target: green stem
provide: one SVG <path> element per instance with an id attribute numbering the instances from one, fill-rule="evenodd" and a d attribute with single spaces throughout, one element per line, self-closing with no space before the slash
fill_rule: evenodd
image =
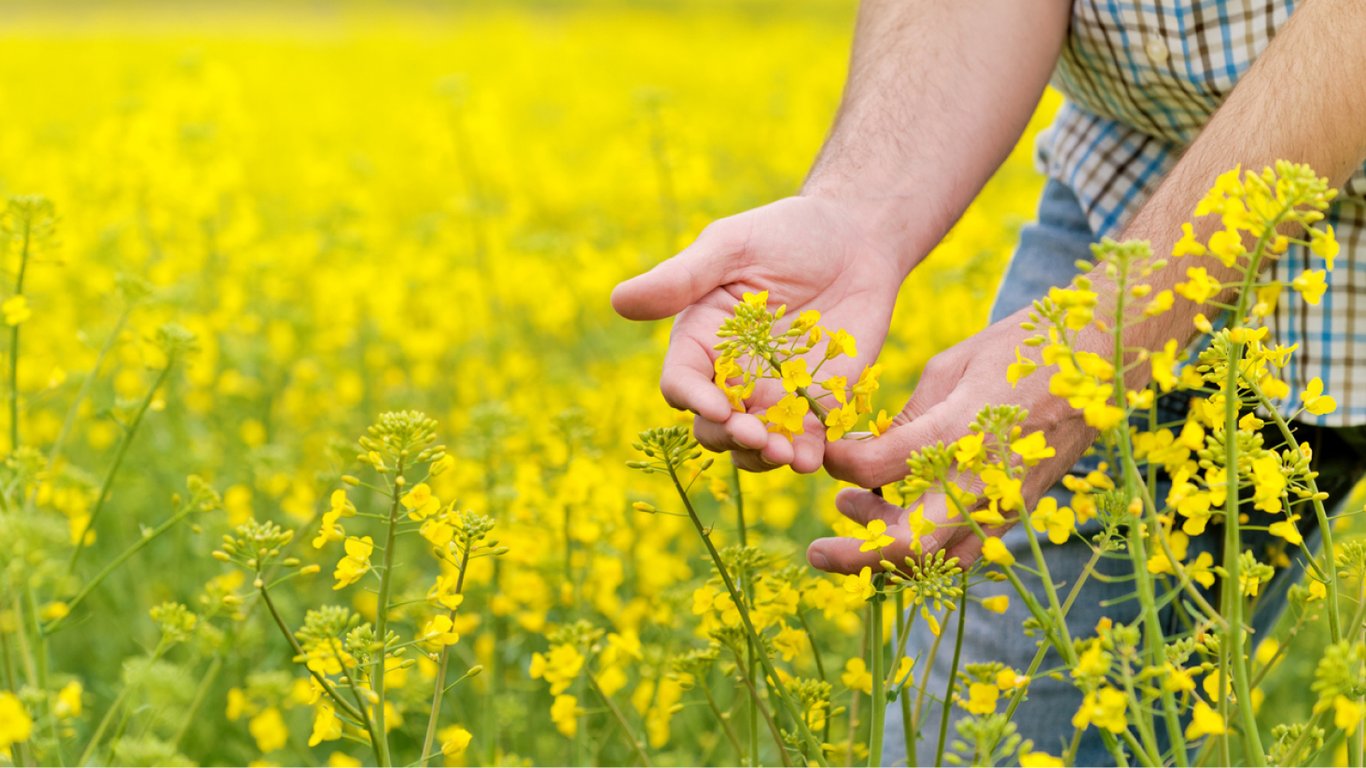
<path id="1" fill-rule="evenodd" d="M 883 738 L 886 702 L 884 661 L 882 596 L 879 592 L 869 602 L 870 620 L 870 636 L 869 651 L 871 662 L 869 666 L 872 679 L 872 686 L 870 696 L 870 725 L 868 766 L 882 766 Z"/>
<path id="2" fill-rule="evenodd" d="M 941 711 L 941 719 L 936 752 L 935 765 L 944 765 L 943 757 L 947 741 L 949 715 L 953 707 L 953 697 L 957 682 L 956 678 L 961 656 L 961 652 L 965 626 L 966 608 L 966 596 L 968 584 L 968 574 L 966 570 L 962 572 L 963 590 L 963 603 L 958 609 L 959 613 L 955 638 L 954 651 L 950 668 L 949 681 Z"/>
<path id="3" fill-rule="evenodd" d="M 90 737 L 76 765 L 84 766 L 89 765 L 96 749 L 105 732 L 113 721 L 113 717 L 121 708 L 127 696 L 134 686 L 124 685 L 120 689 L 116 697 Z M 164 643 L 159 643 L 149 660 L 149 665 L 155 663 L 165 651 Z"/>
<path id="4" fill-rule="evenodd" d="M 449 646 L 443 645 L 440 652 L 429 718 L 421 754 L 420 767 L 426 768 L 440 714 L 449 658 Z M 464 581 L 468 565 L 470 550 L 473 544 L 467 540 L 462 550 L 462 555 L 456 587 L 455 594 L 462 594 Z M 449 613 L 449 617 L 453 622 L 456 612 L 453 608 Z"/>
<path id="5" fill-rule="evenodd" d="M 736 498 L 737 530 L 739 544 L 742 548 L 748 546 L 748 535 L 739 466 L 732 461 L 731 465 Z M 751 697 L 748 703 L 748 719 L 747 723 L 749 752 L 749 765 L 758 766 L 759 742 L 759 716 L 756 701 Z M 751 687 L 757 688 L 756 664 L 756 649 L 754 643 L 747 638 L 747 655 L 750 674 L 749 683 Z M 736 575 L 748 603 L 753 604 L 753 587 L 748 573 L 742 571 Z"/>
<path id="6" fill-rule="evenodd" d="M 47 462 L 47 472 L 50 474 L 58 462 L 66 440 L 74 426 L 81 405 L 88 396 L 103 364 L 116 342 L 130 315 L 131 307 L 125 307 L 117 320 L 113 329 L 97 356 L 92 368 L 83 381 L 72 403 L 68 409 L 61 428 L 50 449 Z"/>
<path id="7" fill-rule="evenodd" d="M 46 636 L 51 635 L 63 626 L 67 617 L 111 574 L 129 559 L 187 517 L 192 509 L 187 506 L 141 537 L 133 544 L 112 560 L 94 577 L 83 585 L 76 595 L 68 602 L 66 614 L 60 618 L 55 619 L 41 628 L 41 635 Z"/>
<path id="8" fill-rule="evenodd" d="M 752 622 L 746 605 L 700 519 L 686 491 L 683 487 L 672 462 L 667 462 L 666 469 L 695 529 L 705 546 L 732 600 L 736 605 L 743 625 L 753 643 L 760 645 L 759 634 Z M 786 689 L 766 653 L 758 653 L 758 659 L 768 680 L 768 685 L 777 695 L 779 701 L 794 720 L 800 735 L 807 746 L 815 755 L 814 759 L 820 766 L 826 764 L 821 746 L 807 726 L 799 709 L 793 705 Z"/>
<path id="9" fill-rule="evenodd" d="M 296 657 L 302 659 L 306 657 L 305 652 L 283 619 L 272 600 L 266 588 L 263 584 L 258 590 L 267 609 L 278 627 L 287 640 Z M 305 668 L 319 685 L 325 694 L 329 696 L 340 710 L 357 720 L 363 722 L 367 720 L 362 711 L 357 709 L 341 698 L 327 679 L 320 673 L 305 664 Z M 257 577 L 259 582 L 260 576 L 258 572 Z"/>
<path id="10" fill-rule="evenodd" d="M 18 364 L 20 344 L 20 325 L 16 324 L 11 327 L 10 362 L 10 433 L 11 441 L 10 446 L 11 452 L 16 451 L 20 444 L 18 376 Z M 18 270 L 16 279 L 15 296 L 22 296 L 31 242 L 31 217 L 24 217 L 23 236 Z"/>
<path id="11" fill-rule="evenodd" d="M 32 642 L 35 654 L 35 665 L 37 676 L 37 687 L 44 695 L 43 714 L 48 721 L 51 737 L 59 765 L 64 766 L 65 762 L 61 747 L 61 739 L 56 717 L 51 710 L 49 695 L 49 666 L 48 643 L 40 628 L 38 608 L 35 600 L 31 582 L 26 581 L 24 595 L 26 605 L 27 629 L 33 636 Z"/>
<path id="12" fill-rule="evenodd" d="M 1224 555 L 1225 581 L 1223 585 L 1223 595 L 1227 613 L 1229 642 L 1220 644 L 1222 661 L 1227 662 L 1220 671 L 1220 686 L 1227 685 L 1226 676 L 1231 670 L 1239 717 L 1245 741 L 1244 759 L 1254 766 L 1264 766 L 1265 756 L 1251 700 L 1251 690 L 1245 656 L 1245 634 L 1242 614 L 1243 602 L 1240 574 L 1241 539 L 1239 518 L 1240 490 L 1238 479 L 1238 383 L 1242 344 L 1229 340 L 1226 363 L 1224 444 L 1226 484 Z M 1226 698 L 1221 703 L 1221 709 L 1228 706 Z M 1245 296 L 1240 296 L 1239 307 L 1243 305 Z"/>
<path id="13" fill-rule="evenodd" d="M 198 685 L 194 696 L 171 743 L 172 747 L 177 750 L 187 734 L 192 724 L 198 721 L 197 714 L 215 681 L 223 665 L 223 657 L 221 653 L 214 656 Z"/>
<path id="14" fill-rule="evenodd" d="M 79 558 L 84 549 L 87 538 L 94 527 L 108 500 L 113 481 L 125 458 L 132 441 L 157 392 L 166 380 L 175 362 L 172 356 L 160 371 L 156 380 L 138 407 L 133 420 L 125 430 L 111 465 L 105 475 L 98 496 L 86 523 L 76 541 L 67 565 L 68 574 L 74 573 Z"/>
<path id="15" fill-rule="evenodd" d="M 760 703 L 758 707 L 760 715 L 768 727 L 778 749 L 779 756 L 784 766 L 791 766 L 786 746 L 783 740 L 781 732 L 767 706 L 762 703 L 757 687 L 751 680 L 750 672 L 744 663 L 743 656 L 737 648 L 731 648 L 740 672 L 740 677 L 748 689 L 752 700 Z M 757 755 L 753 757 L 757 765 Z"/>
<path id="16" fill-rule="evenodd" d="M 699 680 L 698 685 L 702 690 L 715 717 L 722 727 L 724 733 L 734 749 L 736 754 L 736 764 L 741 764 L 745 758 L 745 750 L 731 724 L 729 716 L 722 712 L 708 686 L 703 682 Z"/>
<path id="17" fill-rule="evenodd" d="M 397 463 L 384 551 L 377 606 L 376 630 L 379 648 L 372 672 L 372 684 L 376 697 L 374 719 L 379 765 L 384 768 L 392 764 L 385 724 L 385 677 L 388 648 L 389 597 L 392 586 L 392 567 L 399 516 L 401 484 L 399 480 L 403 477 L 403 461 L 400 457 Z"/>
<path id="18" fill-rule="evenodd" d="M 585 675 L 591 688 L 605 705 L 616 721 L 633 750 L 638 761 L 637 765 L 648 766 L 652 765 L 648 755 L 639 741 L 632 733 L 630 727 L 621 711 L 614 701 L 603 691 L 595 677 L 591 673 Z"/>

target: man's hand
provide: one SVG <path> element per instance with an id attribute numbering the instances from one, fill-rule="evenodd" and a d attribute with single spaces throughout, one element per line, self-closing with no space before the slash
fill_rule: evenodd
<path id="1" fill-rule="evenodd" d="M 798 472 L 814 472 L 824 459 L 824 428 L 814 416 L 808 415 L 804 433 L 791 442 L 785 436 L 771 434 L 756 415 L 785 394 L 775 381 L 761 381 L 747 405 L 748 413 L 735 412 L 714 382 L 716 331 L 745 292 L 769 291 L 770 306 L 786 304 L 790 316 L 807 309 L 820 310 L 824 327 L 847 330 L 857 341 L 857 356 L 828 361 L 819 376 L 846 375 L 853 381 L 864 365 L 875 359 L 885 338 L 898 288 L 906 273 L 907 256 L 894 248 L 895 239 L 883 233 L 874 217 L 850 201 L 795 196 L 713 223 L 685 250 L 646 273 L 619 284 L 612 296 L 613 307 L 623 316 L 635 320 L 654 320 L 677 314 L 661 380 L 661 390 L 671 406 L 696 412 L 695 435 L 704 446 L 715 451 L 734 450 L 736 463 L 752 472 L 789 464 Z"/>
<path id="2" fill-rule="evenodd" d="M 945 445 L 969 434 L 969 426 L 984 406 L 1013 403 L 1029 411 L 1022 433 L 1041 431 L 1056 454 L 1031 468 L 1021 489 L 1028 509 L 1059 479 L 1095 439 L 1096 433 L 1066 401 L 1048 392 L 1048 375 L 1042 371 L 1024 379 L 1013 389 L 1006 379 L 1007 364 L 1014 359 L 1015 350 L 1031 333 L 1020 328 L 1025 312 L 1003 320 L 930 360 L 926 366 L 919 386 L 891 429 L 875 439 L 838 441 L 827 446 L 826 468 L 833 476 L 871 489 L 900 481 L 907 472 L 906 459 L 911 452 L 942 441 Z M 861 539 L 831 537 L 815 540 L 808 550 L 808 559 L 814 567 L 837 573 L 857 573 L 864 565 L 877 569 L 882 558 L 899 564 L 909 553 L 913 538 L 911 511 L 886 502 L 871 491 L 850 489 L 840 492 L 835 504 L 842 514 L 863 525 L 876 518 L 885 521 L 896 542 L 881 551 L 859 552 Z M 925 553 L 942 550 L 966 563 L 978 558 L 982 542 L 960 516 L 950 521 L 945 497 L 929 493 L 917 503 L 924 503 L 923 520 L 937 524 L 936 529 L 919 540 Z"/>
<path id="3" fill-rule="evenodd" d="M 709 448 L 736 450 L 740 466 L 757 470 L 787 463 L 803 473 L 817 470 L 823 458 L 822 428 L 812 416 L 796 443 L 771 435 L 753 414 L 732 414 L 725 397 L 711 382 L 716 328 L 745 291 L 768 291 L 771 304 L 787 304 L 789 312 L 818 308 L 827 328 L 848 330 L 857 340 L 859 356 L 830 363 L 821 373 L 853 373 L 874 359 L 886 335 L 896 290 L 909 271 L 943 236 L 1019 139 L 1054 67 L 1065 32 L 1070 4 L 1064 0 L 955 0 L 867 0 L 861 4 L 845 90 L 836 122 L 804 185 L 802 194 L 714 223 L 683 253 L 617 288 L 612 301 L 618 312 L 631 319 L 656 319 L 678 314 L 661 384 L 666 400 L 698 414 L 696 437 Z M 756 412 L 776 399 L 772 390 L 758 390 L 749 406 Z"/>

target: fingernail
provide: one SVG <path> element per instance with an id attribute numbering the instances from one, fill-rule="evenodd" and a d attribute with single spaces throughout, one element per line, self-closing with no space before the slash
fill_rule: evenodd
<path id="1" fill-rule="evenodd" d="M 821 570 L 828 570 L 830 565 L 828 558 L 822 553 L 818 551 L 812 551 L 810 555 L 809 559 L 812 566 Z"/>

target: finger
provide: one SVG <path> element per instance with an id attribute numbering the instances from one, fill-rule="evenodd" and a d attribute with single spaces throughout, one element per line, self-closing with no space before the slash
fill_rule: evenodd
<path id="1" fill-rule="evenodd" d="M 750 472 L 759 473 L 771 471 L 779 466 L 764 461 L 758 451 L 737 450 L 732 452 L 732 460 L 741 470 Z"/>
<path id="2" fill-rule="evenodd" d="M 845 537 L 827 537 L 814 540 L 808 548 L 807 555 L 808 561 L 813 567 L 830 573 L 843 574 L 856 574 L 866 566 L 876 572 L 882 570 L 881 561 L 886 560 L 895 563 L 901 562 L 908 552 L 906 544 L 899 540 L 884 548 L 862 551 L 863 540 Z"/>
<path id="3" fill-rule="evenodd" d="M 931 408 L 923 415 L 893 427 L 879 437 L 869 440 L 841 440 L 828 444 L 825 449 L 824 463 L 829 474 L 838 479 L 867 488 L 877 488 L 904 478 L 907 470 L 906 459 L 914 451 L 939 441 L 950 442 L 964 434 L 972 418 L 951 399 Z"/>
<path id="4" fill-rule="evenodd" d="M 733 410 L 729 401 L 713 381 L 714 368 L 710 350 L 700 341 L 699 337 L 676 325 L 665 359 L 660 381 L 660 389 L 666 401 L 675 408 L 691 411 L 712 422 L 723 423 L 729 419 Z"/>
<path id="5" fill-rule="evenodd" d="M 798 435 L 793 444 L 794 454 L 792 465 L 794 471 L 804 474 L 811 474 L 820 469 L 823 463 L 825 442 L 823 434 L 808 434 Z"/>
<path id="6" fill-rule="evenodd" d="M 785 436 L 774 433 L 770 435 L 767 443 L 760 453 L 762 459 L 772 465 L 788 465 L 792 464 L 795 454 L 793 442 Z"/>
<path id="7" fill-rule="evenodd" d="M 865 526 L 874 519 L 879 519 L 891 525 L 901 522 L 907 511 L 886 501 L 872 492 L 860 489 L 846 488 L 838 493 L 835 501 L 837 510 L 847 518 Z"/>
<path id="8" fill-rule="evenodd" d="M 731 282 L 739 265 L 736 257 L 743 249 L 743 242 L 711 227 L 703 231 L 693 243 L 675 256 L 662 262 L 647 272 L 616 285 L 611 297 L 613 308 L 623 317 L 633 320 L 655 320 L 677 314 L 719 286 Z"/>
<path id="9" fill-rule="evenodd" d="M 768 432 L 757 418 L 746 414 L 735 412 L 723 423 L 718 423 L 699 416 L 695 417 L 693 432 L 698 441 L 705 447 L 714 452 L 736 451 L 745 449 L 760 450 L 768 443 Z"/>

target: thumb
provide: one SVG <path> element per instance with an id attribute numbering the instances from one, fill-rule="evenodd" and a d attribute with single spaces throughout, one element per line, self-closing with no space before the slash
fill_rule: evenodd
<path id="1" fill-rule="evenodd" d="M 838 479 L 855 483 L 864 488 L 877 488 L 904 478 L 907 470 L 906 460 L 910 453 L 940 440 L 955 440 L 964 433 L 973 416 L 963 416 L 964 407 L 953 398 L 963 377 L 964 363 L 954 348 L 931 359 L 926 365 L 914 392 L 903 410 L 895 417 L 891 428 L 876 438 L 835 441 L 827 444 L 824 463 L 829 474 Z"/>
<path id="2" fill-rule="evenodd" d="M 956 439 L 965 431 L 970 418 L 961 417 L 961 409 L 952 401 L 944 401 L 930 408 L 921 415 L 905 420 L 877 437 L 869 439 L 840 440 L 829 443 L 826 448 L 824 465 L 828 473 L 837 479 L 856 484 L 864 488 L 878 488 L 905 478 L 907 471 L 906 459 L 914 451 L 941 440 L 946 442 Z"/>
<path id="3" fill-rule="evenodd" d="M 662 262 L 647 272 L 616 285 L 611 297 L 612 306 L 620 316 L 633 320 L 656 320 L 675 315 L 700 300 L 714 289 L 731 281 L 736 271 L 739 256 L 743 251 L 743 243 L 716 232 L 712 226 L 702 232 L 692 244 L 675 256 Z"/>

